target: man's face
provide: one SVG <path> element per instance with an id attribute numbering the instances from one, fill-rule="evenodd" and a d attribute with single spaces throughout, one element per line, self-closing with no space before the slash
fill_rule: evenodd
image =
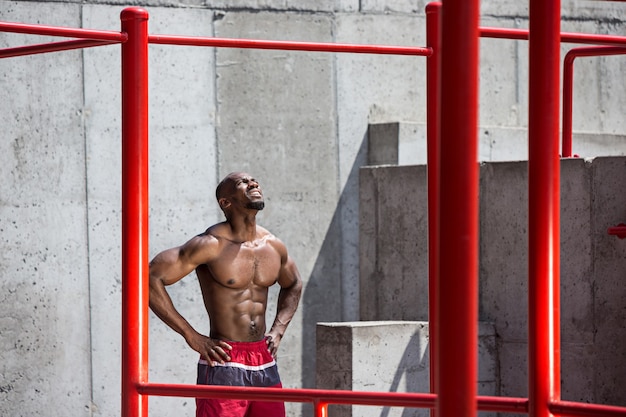
<path id="1" fill-rule="evenodd" d="M 264 207 L 264 200 L 262 192 L 258 182 L 250 175 L 246 173 L 236 173 L 231 176 L 231 180 L 233 185 L 233 193 L 232 195 L 233 199 L 241 202 L 245 208 L 257 210 L 262 210 Z"/>

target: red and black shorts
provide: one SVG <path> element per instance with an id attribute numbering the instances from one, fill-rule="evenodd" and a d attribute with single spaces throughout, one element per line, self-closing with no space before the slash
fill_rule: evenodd
<path id="1" fill-rule="evenodd" d="M 276 363 L 268 349 L 266 339 L 256 342 L 227 342 L 233 347 L 229 354 L 231 360 L 223 364 L 216 363 L 211 367 L 206 360 L 201 359 L 198 364 L 198 374 L 197 383 L 203 385 L 270 387 L 280 388 L 282 387 Z M 256 401 L 225 399 L 196 398 L 196 417 L 285 417 L 285 412 L 284 402 Z"/>

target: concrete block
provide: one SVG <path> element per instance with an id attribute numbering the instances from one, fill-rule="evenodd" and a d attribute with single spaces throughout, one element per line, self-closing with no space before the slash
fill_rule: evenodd
<path id="1" fill-rule="evenodd" d="M 479 129 L 478 139 L 479 141 L 479 161 L 483 162 L 492 161 L 523 161 L 528 159 L 528 132 L 526 129 L 494 126 L 484 126 Z"/>
<path id="2" fill-rule="evenodd" d="M 425 125 L 416 123 L 404 122 L 396 122 L 392 123 L 386 123 L 370 124 L 368 128 L 368 165 L 407 165 L 426 164 L 427 160 L 426 131 Z"/>
<path id="3" fill-rule="evenodd" d="M 561 161 L 561 303 L 562 398 L 569 400 L 623 405 L 624 400 L 619 382 L 625 375 L 623 348 L 626 332 L 621 331 L 624 318 L 623 300 L 625 295 L 620 282 L 624 265 L 622 240 L 607 233 L 609 227 L 626 222 L 626 202 L 621 194 L 614 191 L 624 187 L 626 164 L 622 157 L 599 157 L 592 160 L 568 159 Z M 502 396 L 523 397 L 527 395 L 528 339 L 528 277 L 527 218 L 528 196 L 527 161 L 483 163 L 480 172 L 480 318 L 493 323 L 497 332 L 498 370 L 500 375 L 498 391 Z M 362 296 L 363 318 L 397 318 L 386 304 L 399 306 L 397 313 L 411 309 L 409 304 L 386 296 L 391 286 L 405 285 L 385 279 L 390 270 L 398 278 L 400 268 L 419 268 L 421 251 L 394 246 L 399 251 L 392 264 L 387 264 L 379 245 L 398 235 L 398 230 L 372 220 L 391 216 L 399 211 L 409 212 L 412 203 L 401 209 L 392 202 L 394 180 L 401 184 L 412 184 L 413 189 L 424 187 L 425 171 L 418 171 L 418 167 L 388 167 L 363 168 L 361 173 L 363 214 L 362 225 Z M 417 224 L 415 233 L 426 233 L 426 226 Z M 379 194 L 386 195 L 385 205 L 374 203 L 383 200 Z M 376 286 L 380 281 L 387 283 L 383 289 Z M 390 190 L 380 191 L 381 184 L 386 185 Z"/>
<path id="4" fill-rule="evenodd" d="M 510 397 L 518 397 L 523 398 L 528 397 L 528 349 L 527 338 L 515 340 L 500 338 L 498 340 L 498 353 L 500 376 L 500 389 L 498 395 Z M 497 331 L 499 331 L 498 324 L 496 326 Z"/>
<path id="5" fill-rule="evenodd" d="M 427 266 L 428 262 L 427 233 L 427 211 L 426 166 L 406 166 L 408 167 L 363 168 L 362 172 L 369 170 L 368 174 L 361 175 L 362 192 L 361 201 L 370 206 L 361 213 L 360 222 L 362 233 L 360 237 L 361 259 L 371 259 L 363 262 L 360 269 L 361 289 L 360 306 L 361 320 L 425 320 L 428 316 Z M 406 215 L 397 216 L 400 211 Z"/>
<path id="6" fill-rule="evenodd" d="M 596 359 L 595 348 L 591 343 L 587 344 L 571 343 L 562 340 L 561 353 L 561 385 L 562 393 L 561 398 L 566 401 L 575 401 L 585 403 L 591 403 L 595 402 L 595 382 L 596 378 L 591 370 L 595 368 Z"/>
<path id="7" fill-rule="evenodd" d="M 582 158 L 592 158 L 606 156 L 622 156 L 626 155 L 626 135 L 612 135 L 585 133 L 580 133 L 574 132 L 572 140 L 572 153 Z"/>
<path id="8" fill-rule="evenodd" d="M 398 321 L 375 321 L 367 322 L 317 323 L 317 389 L 345 389 L 357 391 L 392 392 L 429 392 L 428 322 Z M 479 327 L 479 376 L 481 395 L 494 395 L 496 383 L 496 367 L 495 332 L 491 324 L 481 323 Z M 354 406 L 343 406 L 331 405 L 328 412 L 334 416 L 344 417 L 353 415 L 364 416 L 377 416 L 382 414 L 392 416 L 427 416 L 429 412 L 425 409 L 403 409 L 396 407 Z"/>
<path id="9" fill-rule="evenodd" d="M 425 124 L 410 122 L 371 123 L 368 128 L 368 165 L 422 165 L 427 163 L 427 130 Z M 527 159 L 528 151 L 528 133 L 526 129 L 493 126 L 491 127 L 480 127 L 478 136 L 479 154 L 479 161 L 518 161 Z"/>
<path id="10" fill-rule="evenodd" d="M 378 124 L 370 124 L 368 127 L 368 133 L 367 137 L 368 143 L 368 165 L 397 165 L 399 153 L 399 131 L 400 123 L 380 123 Z"/>
<path id="11" fill-rule="evenodd" d="M 626 353 L 623 348 L 626 343 L 626 332 L 623 325 L 626 319 L 626 308 L 624 303 L 626 292 L 623 282 L 626 260 L 624 256 L 626 249 L 626 241 L 615 236 L 608 235 L 607 228 L 622 223 L 626 223 L 626 197 L 620 192 L 626 184 L 626 159 L 617 157 L 606 157 L 593 159 L 593 183 L 591 228 L 594 243 L 593 288 L 594 292 L 595 352 L 596 361 L 593 369 L 595 377 L 595 402 L 620 405 L 626 404 L 621 383 L 626 377 Z"/>
<path id="12" fill-rule="evenodd" d="M 499 336 L 506 340 L 526 340 L 527 306 L 527 299 L 519 296 L 526 293 L 527 283 L 527 172 L 525 162 L 496 162 L 481 165 L 480 174 L 481 187 L 480 198 L 480 300 L 480 319 L 495 322 Z"/>
<path id="13" fill-rule="evenodd" d="M 317 389 L 345 389 L 358 391 L 409 392 L 429 392 L 428 355 L 428 328 L 426 323 L 414 322 L 373 322 L 317 323 Z M 397 408 L 368 406 L 342 406 L 330 405 L 329 414 L 339 417 L 357 416 L 378 416 L 382 412 L 388 415 L 428 415 L 428 410 L 418 409 L 410 409 L 402 410 Z"/>
<path id="14" fill-rule="evenodd" d="M 593 251 L 594 241 L 590 222 L 588 216 L 591 212 L 593 186 L 591 162 L 580 159 L 565 159 L 561 163 L 561 327 L 563 344 L 591 345 L 594 339 L 593 328 L 593 288 L 594 284 L 593 269 L 594 258 Z M 581 367 L 572 367 L 567 369 L 571 376 Z"/>

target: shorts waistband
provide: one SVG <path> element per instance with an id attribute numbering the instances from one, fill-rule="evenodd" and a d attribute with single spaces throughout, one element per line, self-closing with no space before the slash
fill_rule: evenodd
<path id="1" fill-rule="evenodd" d="M 267 348 L 267 338 L 265 338 L 258 341 L 246 342 L 248 341 L 238 341 L 222 340 L 225 342 L 230 345 L 234 349 L 235 347 L 239 347 L 245 349 L 250 349 Z"/>

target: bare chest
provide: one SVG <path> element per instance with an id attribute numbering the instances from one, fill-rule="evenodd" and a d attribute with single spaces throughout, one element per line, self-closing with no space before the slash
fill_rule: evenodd
<path id="1" fill-rule="evenodd" d="M 219 257 L 206 264 L 212 279 L 224 286 L 232 288 L 243 288 L 247 287 L 251 284 L 262 287 L 268 287 L 272 285 L 277 281 L 280 269 L 280 256 L 269 244 L 265 243 L 260 245 L 234 244 L 226 245 L 221 252 Z"/>

